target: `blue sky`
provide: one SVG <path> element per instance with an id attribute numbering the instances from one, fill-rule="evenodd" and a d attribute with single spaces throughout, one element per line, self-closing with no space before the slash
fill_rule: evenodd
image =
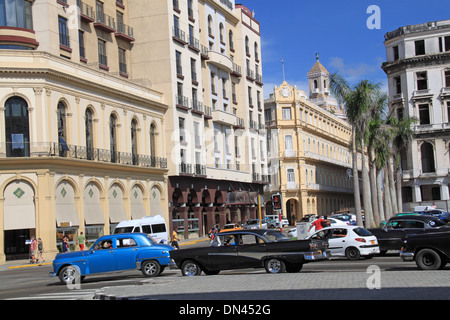
<path id="1" fill-rule="evenodd" d="M 403 26 L 433 21 L 450 19 L 450 0 L 315 0 L 280 0 L 276 1 L 262 0 L 235 0 L 255 12 L 255 18 L 261 23 L 261 43 L 263 68 L 264 96 L 268 97 L 273 91 L 273 87 L 282 83 L 283 79 L 281 58 L 284 62 L 286 81 L 292 85 L 296 85 L 307 92 L 307 73 L 315 62 L 315 53 L 320 52 L 320 61 L 331 73 L 338 72 L 351 83 L 366 79 L 382 84 L 386 92 L 386 76 L 380 66 L 386 57 L 384 43 L 384 34 Z M 366 22 L 373 15 L 366 12 L 370 5 L 377 5 L 380 9 L 381 29 L 371 29 L 367 27 Z"/>

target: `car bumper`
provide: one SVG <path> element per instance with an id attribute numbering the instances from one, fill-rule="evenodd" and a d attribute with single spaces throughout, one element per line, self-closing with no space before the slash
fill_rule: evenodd
<path id="1" fill-rule="evenodd" d="M 359 246 L 360 254 L 364 256 L 369 255 L 379 254 L 380 253 L 380 249 L 378 245 L 369 245 L 365 246 Z"/>
<path id="2" fill-rule="evenodd" d="M 402 260 L 403 261 L 405 262 L 414 261 L 414 253 L 412 252 L 404 252 L 400 251 L 400 256 Z"/>
<path id="3" fill-rule="evenodd" d="M 326 250 L 328 251 L 321 252 L 323 251 L 305 252 L 304 255 L 304 259 L 307 261 L 312 261 L 325 260 L 330 258 L 331 256 L 330 251 Z"/>

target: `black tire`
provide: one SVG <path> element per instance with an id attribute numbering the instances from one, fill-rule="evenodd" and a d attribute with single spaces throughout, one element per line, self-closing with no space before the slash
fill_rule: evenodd
<path id="1" fill-rule="evenodd" d="M 270 258 L 272 259 L 267 259 L 264 264 L 266 272 L 269 273 L 275 274 L 276 273 L 282 273 L 286 271 L 286 267 L 284 262 L 283 261 L 276 258 Z"/>
<path id="2" fill-rule="evenodd" d="M 420 269 L 425 270 L 435 270 L 442 269 L 445 264 L 442 260 L 439 254 L 435 251 L 431 249 L 421 249 L 417 254 L 415 258 L 416 264 Z"/>
<path id="3" fill-rule="evenodd" d="M 296 273 L 300 271 L 301 271 L 301 270 L 303 266 L 303 264 L 301 263 L 297 264 L 287 264 L 286 267 L 286 272 L 291 273 Z"/>
<path id="4" fill-rule="evenodd" d="M 76 284 L 77 282 L 81 282 L 82 278 L 84 278 L 85 277 L 81 277 L 79 272 L 76 267 L 70 266 L 66 266 L 61 269 L 61 270 L 58 275 L 61 282 L 65 284 Z"/>
<path id="5" fill-rule="evenodd" d="M 142 272 L 145 277 L 154 277 L 158 276 L 161 272 L 161 267 L 159 263 L 155 260 L 148 260 L 150 261 L 146 261 L 142 264 L 141 269 Z"/>
<path id="6" fill-rule="evenodd" d="M 346 249 L 345 254 L 348 260 L 359 260 L 360 258 L 360 253 L 358 249 L 354 247 L 350 247 Z"/>
<path id="7" fill-rule="evenodd" d="M 196 276 L 200 275 L 202 270 L 201 269 L 200 265 L 196 262 L 192 260 L 187 260 L 183 262 L 181 268 L 181 272 L 183 276 Z"/>

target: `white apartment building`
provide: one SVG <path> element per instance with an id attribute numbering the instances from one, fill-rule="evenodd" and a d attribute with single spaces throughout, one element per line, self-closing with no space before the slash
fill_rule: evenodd
<path id="1" fill-rule="evenodd" d="M 401 154 L 401 162 L 403 177 L 403 193 L 404 211 L 409 211 L 417 204 L 432 204 L 448 211 L 449 189 L 450 151 L 450 20 L 445 20 L 401 27 L 385 35 L 386 56 L 387 60 L 382 67 L 388 77 L 390 105 L 395 109 L 398 118 L 407 117 L 415 117 L 419 120 L 414 126 L 414 139 Z"/>
<path id="2" fill-rule="evenodd" d="M 186 238 L 205 234 L 214 223 L 222 226 L 227 222 L 237 222 L 256 217 L 255 195 L 261 194 L 267 175 L 264 125 L 260 33 L 260 26 L 248 8 L 229 0 L 128 0 L 130 8 L 130 23 L 133 27 L 136 39 L 134 46 L 138 55 L 132 55 L 132 67 L 138 77 L 150 78 L 153 88 L 164 93 L 164 100 L 169 106 L 165 119 L 165 132 L 169 175 L 168 182 L 169 186 L 168 197 L 171 226 L 178 226 L 179 231 L 189 229 L 183 234 Z"/>

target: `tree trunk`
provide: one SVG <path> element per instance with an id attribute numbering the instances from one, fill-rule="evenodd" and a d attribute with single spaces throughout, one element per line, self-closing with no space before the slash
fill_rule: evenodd
<path id="1" fill-rule="evenodd" d="M 389 169 L 388 170 L 389 163 L 387 163 L 384 171 L 384 186 L 385 184 L 384 193 L 385 207 L 386 209 L 385 213 L 386 219 L 387 220 L 393 216 L 393 209 L 391 201 L 390 188 L 390 180 L 388 176 L 390 174 L 388 173 Z"/>
<path id="2" fill-rule="evenodd" d="M 353 174 L 354 196 L 354 200 L 356 219 L 356 224 L 359 226 L 363 226 L 362 216 L 361 209 L 361 202 L 360 195 L 359 178 L 357 161 L 356 142 L 356 134 L 355 129 L 352 125 L 352 158 Z"/>
<path id="3" fill-rule="evenodd" d="M 389 189 L 389 194 L 390 192 L 392 211 L 392 215 L 399 213 L 397 206 L 397 199 L 395 189 L 395 185 L 393 171 L 393 167 L 392 169 L 393 164 L 392 160 L 392 154 L 389 159 L 388 166 Z"/>
<path id="4" fill-rule="evenodd" d="M 378 203 L 379 215 L 380 222 L 386 220 L 387 220 L 385 216 L 383 201 L 382 182 L 382 170 L 377 168 L 377 199 Z"/>
<path id="5" fill-rule="evenodd" d="M 361 140 L 362 169 L 362 180 L 363 194 L 362 196 L 363 200 L 363 204 L 365 215 L 365 227 L 369 229 L 372 225 L 373 218 L 373 214 L 371 202 L 371 195 L 369 183 L 369 178 L 368 171 L 366 166 L 365 153 L 365 145 L 363 137 Z"/>
<path id="6" fill-rule="evenodd" d="M 375 153 L 374 149 L 370 146 L 369 153 L 369 174 L 370 184 L 371 194 L 371 198 L 373 213 L 373 221 L 376 227 L 377 226 L 378 226 L 380 222 L 379 208 L 378 203 L 377 184 L 376 171 L 375 157 Z"/>

